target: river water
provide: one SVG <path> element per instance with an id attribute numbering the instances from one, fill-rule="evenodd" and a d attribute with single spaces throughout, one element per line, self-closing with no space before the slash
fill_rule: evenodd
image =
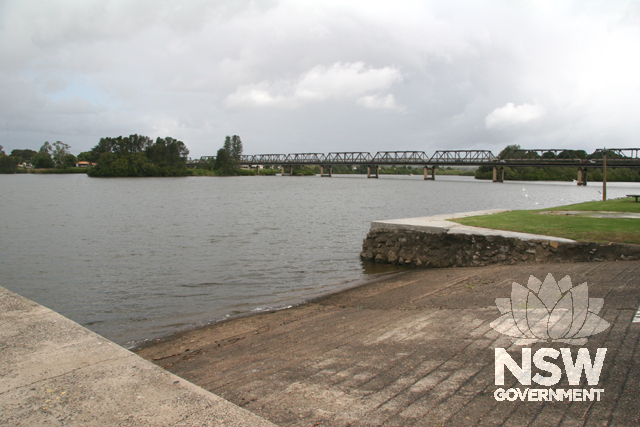
<path id="1" fill-rule="evenodd" d="M 249 312 L 286 307 L 313 297 L 353 286 L 374 277 L 386 269 L 363 265 L 358 256 L 371 221 L 498 208 L 531 209 L 601 199 L 601 184 L 591 183 L 586 187 L 557 182 L 508 182 L 497 184 L 467 177 L 437 176 L 435 181 L 424 181 L 421 176 L 383 176 L 377 180 L 355 175 L 320 177 L 276 177 L 99 179 L 78 175 L 0 175 L 0 225 L 1 229 L 0 285 L 53 309 L 127 348 L 166 334 Z M 640 183 L 609 183 L 608 196 L 612 198 L 640 191 Z"/>

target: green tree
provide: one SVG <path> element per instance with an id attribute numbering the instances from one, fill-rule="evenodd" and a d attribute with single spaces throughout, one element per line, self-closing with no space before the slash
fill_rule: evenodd
<path id="1" fill-rule="evenodd" d="M 162 138 L 157 138 L 155 143 L 149 137 L 135 134 L 127 137 L 101 138 L 98 144 L 88 153 L 81 153 L 82 157 L 98 164 L 87 172 L 90 177 L 133 177 L 156 176 L 183 176 L 189 173 L 186 167 L 186 162 L 189 151 L 183 142 L 170 137 Z"/>
<path id="2" fill-rule="evenodd" d="M 225 138 L 225 143 L 224 141 L 223 148 L 227 153 L 227 154 L 231 155 L 232 151 L 232 144 L 231 137 L 227 135 Z"/>
<path id="3" fill-rule="evenodd" d="M 60 141 L 56 141 L 53 145 L 53 150 L 52 157 L 55 167 L 59 169 L 66 168 L 68 163 L 67 160 L 67 156 L 70 155 L 70 146 L 67 144 Z"/>
<path id="4" fill-rule="evenodd" d="M 240 158 L 235 156 L 235 150 L 233 144 L 233 140 L 231 136 L 226 136 L 223 148 L 226 152 L 227 156 L 225 158 L 225 165 L 224 170 L 228 172 L 239 167 L 237 162 Z M 236 137 L 234 134 L 234 138 Z"/>
<path id="5" fill-rule="evenodd" d="M 63 167 L 66 168 L 75 167 L 76 163 L 78 162 L 77 157 L 72 154 L 68 154 L 64 157 L 63 162 Z"/>
<path id="6" fill-rule="evenodd" d="M 28 149 L 15 149 L 11 151 L 10 156 L 15 158 L 19 164 L 25 162 L 33 163 L 33 158 L 39 153 L 35 151 Z"/>
<path id="7" fill-rule="evenodd" d="M 39 151 L 40 152 L 44 152 L 48 154 L 51 154 L 53 150 L 53 148 L 51 144 L 47 141 L 45 141 L 45 142 L 41 147 Z"/>
<path id="8" fill-rule="evenodd" d="M 33 166 L 38 169 L 48 169 L 54 167 L 54 162 L 51 156 L 52 148 L 51 144 L 47 140 L 39 150 L 38 154 L 34 157 L 33 162 Z"/>
<path id="9" fill-rule="evenodd" d="M 157 138 L 155 143 L 147 147 L 146 152 L 148 158 L 161 172 L 163 176 L 175 175 L 178 171 L 182 171 L 186 169 L 186 162 L 189 151 L 182 141 L 179 141 L 170 137 Z"/>
<path id="10" fill-rule="evenodd" d="M 231 139 L 231 145 L 229 153 L 230 157 L 238 161 L 239 163 L 240 159 L 241 154 L 242 156 L 243 150 L 243 145 L 241 140 L 239 136 L 237 135 L 233 135 Z"/>
<path id="11" fill-rule="evenodd" d="M 7 156 L 4 151 L 2 145 L 0 145 L 0 173 L 4 174 L 11 173 L 15 173 L 17 169 L 17 160 L 11 156 Z"/>
<path id="12" fill-rule="evenodd" d="M 230 173 L 233 169 L 233 165 L 228 151 L 223 147 L 218 150 L 215 161 L 214 166 L 214 170 L 219 170 L 226 174 Z"/>
<path id="13" fill-rule="evenodd" d="M 219 171 L 225 175 L 237 175 L 239 172 L 233 172 L 238 170 L 241 156 L 243 151 L 242 141 L 238 135 L 234 135 L 231 137 L 226 135 L 224 143 L 222 148 L 218 150 L 213 168 L 215 170 Z"/>
<path id="14" fill-rule="evenodd" d="M 511 157 L 516 153 L 514 152 L 520 151 L 521 149 L 520 145 L 514 145 L 509 145 L 498 154 L 498 159 L 503 159 Z"/>
<path id="15" fill-rule="evenodd" d="M 91 151 L 86 151 L 78 154 L 77 159 L 79 161 L 87 161 L 91 162 L 92 156 L 92 155 Z"/>

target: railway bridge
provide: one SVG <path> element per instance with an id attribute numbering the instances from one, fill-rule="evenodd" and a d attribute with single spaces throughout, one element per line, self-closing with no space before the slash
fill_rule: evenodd
<path id="1" fill-rule="evenodd" d="M 332 170 L 334 165 L 367 166 L 367 178 L 378 178 L 380 166 L 395 165 L 424 167 L 424 180 L 435 180 L 435 167 L 440 166 L 486 166 L 493 167 L 493 182 L 504 182 L 504 167 L 578 167 L 578 185 L 587 185 L 588 169 L 614 167 L 640 167 L 640 148 L 616 148 L 614 149 L 599 149 L 589 155 L 584 150 L 550 149 L 523 149 L 511 150 L 499 157 L 488 150 L 438 150 L 430 156 L 423 151 L 380 151 L 373 155 L 368 152 L 293 153 L 289 154 L 271 154 L 241 155 L 239 161 L 240 165 L 256 168 L 257 175 L 260 166 L 280 166 L 283 176 L 292 176 L 294 166 L 315 165 L 320 166 L 321 176 L 326 177 L 332 176 Z M 202 156 L 199 161 L 207 161 L 216 158 L 211 156 Z"/>

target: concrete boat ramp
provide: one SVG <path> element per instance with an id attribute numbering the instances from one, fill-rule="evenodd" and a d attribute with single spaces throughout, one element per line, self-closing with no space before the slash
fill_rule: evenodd
<path id="1" fill-rule="evenodd" d="M 173 426 L 177 427 L 204 426 L 273 426 L 275 425 L 189 382 L 166 371 L 55 312 L 5 289 L 0 286 L 0 426 L 12 426 Z"/>

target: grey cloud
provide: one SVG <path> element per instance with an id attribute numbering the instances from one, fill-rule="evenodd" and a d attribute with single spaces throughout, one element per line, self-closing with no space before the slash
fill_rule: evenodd
<path id="1" fill-rule="evenodd" d="M 0 142 L 6 148 L 38 148 L 44 140 L 63 140 L 76 152 L 90 149 L 100 137 L 135 133 L 182 138 L 194 156 L 214 154 L 227 134 L 241 134 L 247 152 L 273 152 L 399 149 L 485 148 L 498 151 L 511 142 L 533 147 L 569 147 L 634 146 L 640 126 L 635 118 L 640 101 L 639 7 L 634 3 L 594 1 L 517 3 L 506 1 L 491 2 L 421 1 L 380 2 L 244 1 L 6 1 L 0 3 L 0 118 L 10 132 Z"/>

